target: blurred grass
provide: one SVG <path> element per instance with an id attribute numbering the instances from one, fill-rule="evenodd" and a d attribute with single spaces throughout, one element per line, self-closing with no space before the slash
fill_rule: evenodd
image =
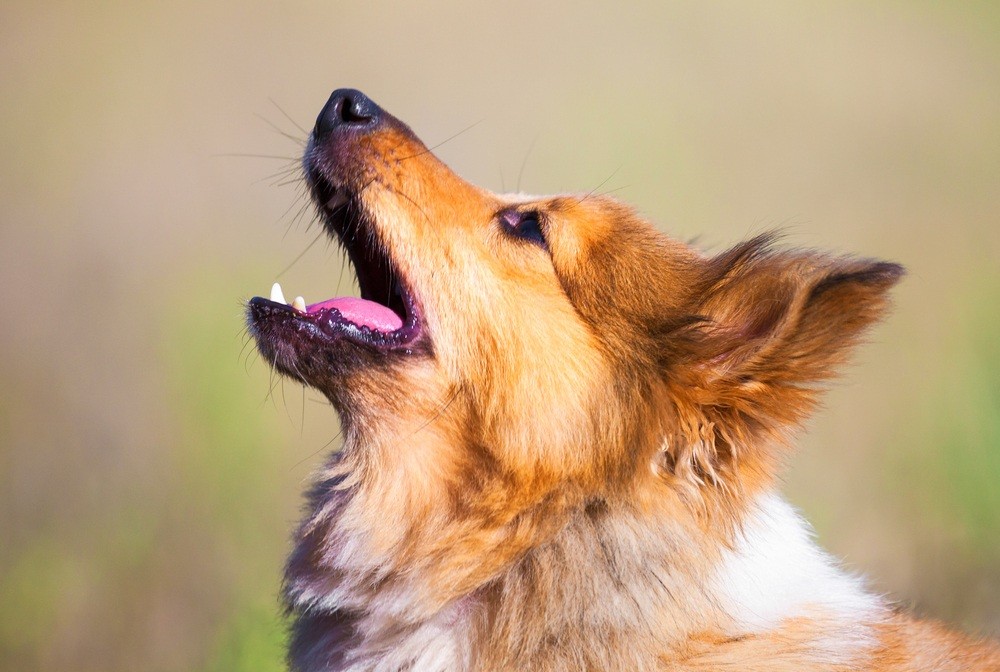
<path id="1" fill-rule="evenodd" d="M 277 594 L 287 530 L 296 509 L 283 475 L 287 473 L 274 414 L 261 411 L 269 377 L 262 371 L 249 376 L 239 356 L 242 310 L 217 275 L 196 275 L 193 279 L 211 291 L 195 295 L 175 294 L 158 306 L 158 360 L 149 369 L 163 371 L 173 448 L 153 487 L 127 493 L 114 507 L 71 515 L 77 535 L 38 528 L 19 548 L 6 550 L 0 581 L 0 665 L 3 669 L 146 670 L 282 670 L 284 631 Z M 170 651 L 177 639 L 199 643 L 182 651 Z"/>
<path id="2" fill-rule="evenodd" d="M 0 204 L 0 282 L 10 300 L 0 325 L 0 669 L 89 671 L 281 670 L 284 633 L 277 596 L 287 537 L 297 517 L 302 482 L 337 432 L 334 415 L 316 395 L 272 380 L 264 363 L 242 358 L 240 297 L 265 289 L 316 235 L 294 218 L 300 202 L 279 171 L 297 161 L 304 129 L 334 86 L 359 86 L 415 129 L 436 151 L 461 174 L 483 186 L 539 193 L 600 187 L 634 204 L 673 235 L 719 247 L 762 229 L 791 224 L 790 243 L 897 259 L 911 272 L 896 294 L 897 309 L 832 391 L 793 463 L 788 488 L 831 549 L 893 596 L 972 630 L 1000 633 L 1000 277 L 1000 4 L 981 0 L 947 3 L 648 2 L 621 9 L 600 3 L 392 4 L 290 6 L 216 1 L 198 4 L 8 3 L 0 10 Z M 341 294 L 339 258 L 317 245 L 279 279 L 294 293 Z"/>
<path id="3" fill-rule="evenodd" d="M 273 600 L 266 600 L 258 605 L 246 604 L 236 610 L 220 630 L 216 639 L 212 642 L 210 659 L 204 668 L 204 672 L 267 672 L 285 670 L 284 658 L 286 642 L 284 624 L 275 616 Z"/>
<path id="4" fill-rule="evenodd" d="M 242 330 L 242 308 L 229 296 L 210 292 L 196 297 L 178 297 L 165 324 L 164 358 L 170 375 L 171 401 L 180 419 L 178 470 L 185 480 L 182 490 L 199 494 L 191 503 L 190 515 L 208 529 L 211 547 L 204 549 L 205 559 L 220 565 L 219 585 L 225 592 L 225 614 L 207 645 L 206 672 L 284 669 L 284 630 L 277 593 L 287 532 L 288 509 L 282 510 L 279 473 L 285 463 L 276 447 L 281 445 L 272 417 L 262 412 L 264 388 L 237 383 L 247 379 L 247 363 L 257 359 L 253 344 Z M 228 285 L 219 276 L 200 277 L 196 286 L 214 288 Z M 242 343 L 243 356 L 234 358 L 234 345 Z M 247 273 L 246 287 L 253 285 Z"/>
<path id="5" fill-rule="evenodd" d="M 920 410 L 907 418 L 907 430 L 901 433 L 902 445 L 883 454 L 886 473 L 897 474 L 898 492 L 894 500 L 896 515 L 909 538 L 932 540 L 922 548 L 912 548 L 917 580 L 928 585 L 927 595 L 917 605 L 923 611 L 962 624 L 968 629 L 1000 633 L 1000 488 L 996 482 L 1000 469 L 1000 339 L 996 338 L 1000 330 L 1000 279 L 986 279 L 977 297 L 963 308 L 966 316 L 956 337 L 960 356 L 945 363 L 945 373 L 934 395 L 917 401 Z"/>

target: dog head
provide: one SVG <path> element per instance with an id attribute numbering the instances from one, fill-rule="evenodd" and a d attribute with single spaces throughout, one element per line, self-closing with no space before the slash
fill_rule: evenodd
<path id="1" fill-rule="evenodd" d="M 770 237 L 759 237 L 711 257 L 662 234 L 626 206 L 604 195 L 537 197 L 498 195 L 467 183 L 440 162 L 407 127 L 356 90 L 335 90 L 318 118 L 304 157 L 305 177 L 327 232 L 344 246 L 358 277 L 362 299 L 333 299 L 299 309 L 258 297 L 249 302 L 249 324 L 263 354 L 278 370 L 322 391 L 338 409 L 346 430 L 346 450 L 361 454 L 409 456 L 418 471 L 452 474 L 469 467 L 536 482 L 573 483 L 586 499 L 649 479 L 686 486 L 726 482 L 730 485 L 767 480 L 776 468 L 774 443 L 809 412 L 820 387 L 886 305 L 886 292 L 903 274 L 899 265 L 798 251 L 775 251 Z"/>

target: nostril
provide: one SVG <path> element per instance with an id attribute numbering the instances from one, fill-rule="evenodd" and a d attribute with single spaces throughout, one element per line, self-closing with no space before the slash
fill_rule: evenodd
<path id="1" fill-rule="evenodd" d="M 353 128 L 357 129 L 374 127 L 379 123 L 381 109 L 369 98 L 359 91 L 352 89 L 337 89 L 330 97 L 317 119 L 314 132 L 317 137 L 322 137 L 339 129 L 347 130 Z"/>
<path id="2" fill-rule="evenodd" d="M 361 106 L 357 104 L 355 100 L 350 97 L 345 97 L 340 106 L 340 115 L 342 123 L 365 123 L 371 120 L 371 116 L 366 114 L 361 110 Z"/>

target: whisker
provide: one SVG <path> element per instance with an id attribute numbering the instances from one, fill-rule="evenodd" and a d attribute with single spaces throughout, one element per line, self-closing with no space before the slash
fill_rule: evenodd
<path id="1" fill-rule="evenodd" d="M 300 439 L 304 434 L 305 412 L 306 410 L 306 387 L 304 384 L 302 387 L 301 414 L 300 421 Z"/>
<path id="2" fill-rule="evenodd" d="M 288 229 L 298 228 L 304 220 L 306 223 L 306 228 L 308 231 L 309 226 L 317 220 L 314 216 L 312 219 L 307 219 L 307 214 L 312 211 L 310 207 L 311 203 L 308 201 L 303 202 L 299 209 L 289 223 Z"/>
<path id="3" fill-rule="evenodd" d="M 586 200 L 594 195 L 600 188 L 614 177 L 622 167 L 620 164 L 611 174 L 589 192 L 583 197 L 577 201 L 577 205 L 582 204 Z"/>
<path id="4" fill-rule="evenodd" d="M 255 341 L 250 334 L 248 329 L 244 328 L 243 330 L 244 334 L 244 341 L 238 357 L 240 361 L 244 363 L 245 372 L 250 373 L 247 367 L 247 363 L 251 354 L 247 352 L 248 346 Z"/>
<path id="5" fill-rule="evenodd" d="M 296 226 L 304 219 L 307 214 L 312 211 L 312 199 L 302 190 L 300 190 L 296 200 L 302 203 L 300 207 L 290 222 L 289 227 Z M 319 221 L 318 213 L 316 213 L 311 221 Z"/>
<path id="6" fill-rule="evenodd" d="M 410 436 L 414 436 L 442 416 L 458 396 L 460 390 L 456 385 L 456 389 L 449 396 L 438 411 L 412 432 Z"/>
<path id="7" fill-rule="evenodd" d="M 249 376 L 252 366 L 256 363 L 260 357 L 260 351 L 255 347 L 245 352 L 245 357 L 241 351 L 241 357 L 243 364 L 245 373 Z"/>
<path id="8" fill-rule="evenodd" d="M 628 184 L 614 188 L 602 191 L 599 195 L 606 195 L 618 192 L 629 188 L 634 185 Z"/>
<path id="9" fill-rule="evenodd" d="M 268 99 L 271 103 L 293 126 L 300 131 L 303 135 L 308 136 L 309 132 L 304 129 L 283 109 L 278 105 L 274 99 L 269 97 Z"/>
<path id="10" fill-rule="evenodd" d="M 292 141 L 300 147 L 305 147 L 305 141 L 300 138 L 283 131 L 282 129 L 262 115 L 255 113 L 255 116 L 271 127 L 270 128 L 280 135 Z"/>
<path id="11" fill-rule="evenodd" d="M 281 170 L 253 181 L 251 184 L 256 185 L 266 181 L 269 181 L 270 186 L 277 186 L 276 182 L 279 180 L 283 180 L 298 172 L 300 168 L 296 163 L 295 165 L 291 165 Z"/>
<path id="12" fill-rule="evenodd" d="M 290 204 L 279 217 L 277 221 L 280 222 L 289 214 L 294 207 L 299 206 L 295 216 L 292 217 L 283 235 L 282 240 L 286 237 L 296 223 L 301 215 L 302 211 L 310 205 L 309 201 L 302 202 L 302 194 L 299 194 Z"/>
<path id="13" fill-rule="evenodd" d="M 299 261 L 324 235 L 325 231 L 320 231 L 318 235 L 307 246 L 294 260 L 275 276 L 276 279 L 279 279 Z"/>
<path id="14" fill-rule="evenodd" d="M 343 430 L 339 430 L 337 434 L 321 447 L 300 460 L 289 469 L 289 472 L 297 468 L 307 461 L 313 458 L 322 452 L 327 448 L 335 441 L 343 436 Z"/>
<path id="15" fill-rule="evenodd" d="M 275 378 L 276 374 L 277 353 L 276 352 L 269 368 L 270 374 L 269 388 L 261 404 L 262 406 L 270 400 L 272 403 L 276 412 L 277 410 L 277 406 L 274 400 L 273 393 L 278 381 L 279 380 Z"/>
<path id="16" fill-rule="evenodd" d="M 295 376 L 301 384 L 302 394 L 300 426 L 300 438 L 304 433 L 305 403 L 305 395 L 308 384 L 305 378 L 298 368 L 299 367 L 292 361 L 291 366 L 294 372 Z"/>
<path id="17" fill-rule="evenodd" d="M 515 189 L 515 193 L 520 193 L 521 178 L 525 167 L 538 138 L 538 134 L 536 134 L 532 140 L 526 152 L 519 169 Z"/>
<path id="18" fill-rule="evenodd" d="M 421 212 L 425 219 L 428 223 L 432 223 L 432 221 L 420 204 L 403 192 L 398 189 L 394 188 L 392 191 L 409 202 Z"/>
<path id="19" fill-rule="evenodd" d="M 233 158 L 257 158 L 266 159 L 283 160 L 297 163 L 300 159 L 299 157 L 248 153 L 218 153 L 210 155 L 217 158 Z"/>
<path id="20" fill-rule="evenodd" d="M 346 267 L 348 266 L 349 261 L 348 261 L 346 249 L 341 248 L 341 267 L 336 289 L 335 292 L 336 295 L 340 295 L 341 287 Z"/>
<path id="21" fill-rule="evenodd" d="M 260 353 L 256 348 L 252 348 L 248 353 L 244 362 L 244 369 L 246 374 L 249 375 L 252 369 L 254 364 L 258 362 L 260 358 Z"/>
<path id="22" fill-rule="evenodd" d="M 285 180 L 272 183 L 272 186 L 281 187 L 287 186 L 293 184 L 300 183 L 304 182 L 305 177 L 298 175 L 293 178 L 285 179 Z"/>
<path id="23" fill-rule="evenodd" d="M 434 145 L 416 153 L 399 159 L 400 162 L 426 154 L 438 148 L 465 133 L 484 121 L 482 120 L 477 121 L 451 136 Z"/>
<path id="24" fill-rule="evenodd" d="M 280 379 L 281 387 L 280 385 L 282 400 L 283 407 L 290 424 L 294 426 L 294 422 L 289 409 L 288 406 L 284 383 L 286 378 L 283 375 Z"/>

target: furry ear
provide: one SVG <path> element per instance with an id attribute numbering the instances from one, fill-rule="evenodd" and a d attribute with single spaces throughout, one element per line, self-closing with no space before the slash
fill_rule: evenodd
<path id="1" fill-rule="evenodd" d="M 702 471 L 714 471 L 711 465 L 727 452 L 735 454 L 738 448 L 781 436 L 787 428 L 801 422 L 813 408 L 823 383 L 832 377 L 864 332 L 884 313 L 888 303 L 887 291 L 902 277 L 904 270 L 898 264 L 862 259 L 832 257 L 810 252 L 776 252 L 771 249 L 772 236 L 761 236 L 708 260 L 696 285 L 687 335 L 680 339 L 684 353 L 670 370 L 681 419 L 681 444 L 701 446 Z"/>

